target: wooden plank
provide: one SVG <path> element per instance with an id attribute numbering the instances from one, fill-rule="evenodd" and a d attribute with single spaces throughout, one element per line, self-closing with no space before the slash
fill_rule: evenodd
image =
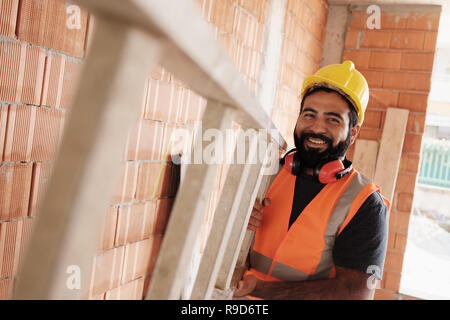
<path id="1" fill-rule="evenodd" d="M 395 108 L 388 108 L 380 146 L 374 178 L 374 183 L 381 187 L 382 194 L 392 203 L 402 151 L 409 111 L 410 110 Z"/>
<path id="2" fill-rule="evenodd" d="M 176 0 L 153 1 L 143 0 L 76 0 L 75 2 L 85 7 L 92 12 L 99 12 L 110 15 L 133 25 L 138 25 L 147 31 L 165 40 L 163 50 L 161 64 L 169 71 L 195 91 L 204 97 L 219 101 L 234 108 L 239 109 L 237 121 L 251 127 L 269 129 L 273 139 L 280 145 L 285 147 L 286 143 L 268 115 L 261 106 L 258 100 L 251 92 L 243 80 L 234 63 L 220 43 L 216 40 L 207 23 L 201 16 L 200 12 L 190 1 Z"/>
<path id="3" fill-rule="evenodd" d="M 187 164 L 183 183 L 180 187 L 172 210 L 151 282 L 146 298 L 151 300 L 162 299 L 179 299 L 181 292 L 189 260 L 192 256 L 196 237 L 200 229 L 202 217 L 205 211 L 218 165 L 209 165 L 202 160 L 200 164 Z M 221 130 L 230 128 L 234 114 L 234 110 L 217 101 L 209 100 L 202 121 L 202 131 L 196 133 L 194 146 L 202 146 L 203 151 L 209 142 L 203 141 L 203 132 L 213 128 Z"/>
<path id="4" fill-rule="evenodd" d="M 18 283 L 15 293 L 15 299 L 80 299 L 86 296 L 89 285 L 93 256 L 99 241 L 99 234 L 109 202 L 120 173 L 120 163 L 126 143 L 126 133 L 137 120 L 146 78 L 159 56 L 158 43 L 147 35 L 122 23 L 106 20 L 99 16 L 96 20 L 96 29 L 90 53 L 85 62 L 82 78 L 69 118 L 59 153 L 43 204 L 39 213 L 22 272 L 18 278 Z M 67 285 L 68 276 L 67 269 L 73 265 L 80 269 L 81 289 L 70 289 Z"/>
<path id="5" fill-rule="evenodd" d="M 251 172 L 252 163 L 256 163 L 258 155 L 258 145 L 257 134 L 249 137 L 249 143 L 244 142 L 245 136 L 242 130 L 238 130 L 238 141 L 242 141 L 246 144 L 245 153 L 246 159 L 245 164 L 233 163 L 230 166 L 222 192 L 221 197 L 214 216 L 209 238 L 201 259 L 200 265 L 191 295 L 191 299 L 210 299 L 213 291 L 217 276 L 231 233 L 243 194 L 249 192 L 246 188 L 246 182 Z M 238 159 L 238 153 L 240 149 L 236 145 L 234 159 Z"/>
<path id="6" fill-rule="evenodd" d="M 222 290 L 229 290 L 232 277 L 246 232 L 248 223 L 261 181 L 263 176 L 260 174 L 262 165 L 258 163 L 253 165 L 252 164 L 251 172 L 246 182 L 245 188 L 248 192 L 242 197 L 238 211 L 227 246 L 219 272 L 215 287 Z"/>
<path id="7" fill-rule="evenodd" d="M 379 144 L 377 141 L 369 140 L 358 139 L 355 144 L 355 149 L 353 159 L 353 167 L 365 176 L 371 180 L 373 180 L 374 175 L 376 166 L 378 152 L 378 148 Z"/>

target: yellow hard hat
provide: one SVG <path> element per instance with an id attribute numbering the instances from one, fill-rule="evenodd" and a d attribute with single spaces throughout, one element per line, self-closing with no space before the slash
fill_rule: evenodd
<path id="1" fill-rule="evenodd" d="M 352 61 L 347 60 L 340 64 L 333 64 L 323 67 L 314 74 L 306 77 L 303 83 L 301 94 L 302 98 L 307 91 L 314 86 L 323 86 L 330 87 L 345 95 L 355 107 L 358 114 L 358 124 L 361 125 L 364 119 L 364 115 L 369 99 L 369 88 L 366 80 L 362 74 L 357 70 L 356 70 Z"/>

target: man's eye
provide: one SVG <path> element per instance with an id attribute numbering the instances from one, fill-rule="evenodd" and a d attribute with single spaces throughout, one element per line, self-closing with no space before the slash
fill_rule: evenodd
<path id="1" fill-rule="evenodd" d="M 304 116 L 305 117 L 311 118 L 315 116 L 314 115 L 310 113 L 305 113 Z"/>
<path id="2" fill-rule="evenodd" d="M 338 119 L 334 118 L 331 118 L 327 119 L 331 122 L 339 124 L 337 123 L 340 123 Z"/>

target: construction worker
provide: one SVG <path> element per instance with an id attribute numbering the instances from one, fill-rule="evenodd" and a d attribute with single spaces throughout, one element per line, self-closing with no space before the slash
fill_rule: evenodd
<path id="1" fill-rule="evenodd" d="M 369 98 L 369 88 L 363 75 L 355 69 L 353 62 L 347 60 L 341 64 L 335 64 L 324 67 L 312 75 L 305 78 L 301 93 L 301 107 L 294 133 L 295 149 L 291 150 L 281 161 L 283 165 L 271 186 L 263 203 L 255 203 L 248 228 L 256 231 L 249 257 L 249 270 L 245 273 L 234 294 L 235 298 L 246 296 L 251 299 L 372 299 L 376 283 L 381 278 L 387 246 L 388 210 L 389 204 L 381 194 L 379 188 L 355 170 L 345 156 L 348 147 L 354 143 L 360 130 Z"/>

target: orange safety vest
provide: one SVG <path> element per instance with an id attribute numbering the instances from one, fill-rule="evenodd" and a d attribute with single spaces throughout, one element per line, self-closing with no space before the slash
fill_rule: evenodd
<path id="1" fill-rule="evenodd" d="M 299 281 L 332 278 L 336 277 L 336 272 L 332 256 L 335 239 L 349 223 L 366 199 L 375 191 L 380 192 L 380 188 L 353 169 L 348 175 L 337 181 L 327 184 L 305 208 L 290 228 L 288 227 L 293 202 L 296 176 L 292 174 L 287 170 L 282 169 L 275 179 L 267 195 L 272 203 L 264 209 L 262 222 L 255 234 L 255 238 L 250 251 L 250 269 L 246 272 L 253 274 L 259 279 L 267 281 Z M 389 209 L 389 202 L 383 197 L 386 204 Z"/>

